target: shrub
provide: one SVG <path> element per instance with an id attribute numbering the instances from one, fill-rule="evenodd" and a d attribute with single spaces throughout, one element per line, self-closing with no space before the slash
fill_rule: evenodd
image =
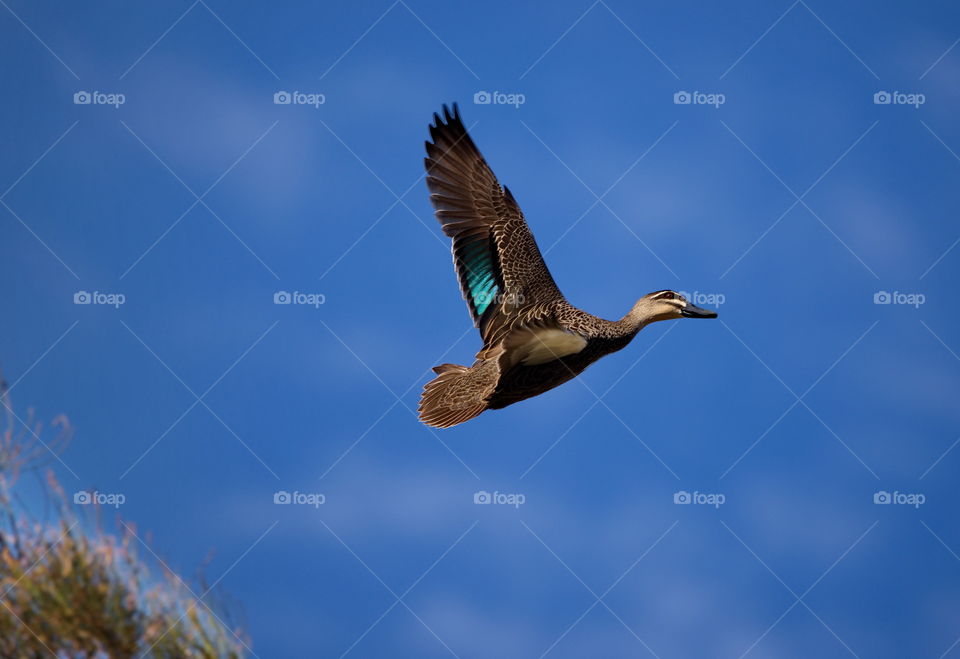
<path id="1" fill-rule="evenodd" d="M 6 421 L 0 440 L 0 657 L 124 658 L 128 657 L 185 658 L 241 657 L 249 650 L 246 640 L 225 621 L 227 617 L 218 605 L 205 601 L 208 591 L 202 583 L 193 589 L 159 560 L 148 560 L 140 552 L 142 545 L 133 526 L 120 521 L 124 531 L 117 536 L 105 531 L 98 514 L 86 516 L 73 513 L 51 470 L 41 482 L 54 508 L 53 521 L 38 521 L 14 495 L 18 479 L 26 472 L 38 473 L 66 444 L 72 434 L 68 420 L 61 416 L 52 421 L 57 435 L 46 443 L 40 438 L 44 430 L 29 412 L 24 420 L 14 413 L 6 387 L 0 380 L 0 400 Z"/>

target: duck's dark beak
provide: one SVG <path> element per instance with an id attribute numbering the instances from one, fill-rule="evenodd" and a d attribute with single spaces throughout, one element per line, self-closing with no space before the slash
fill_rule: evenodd
<path id="1" fill-rule="evenodd" d="M 681 316 L 689 318 L 717 318 L 718 316 L 717 312 L 698 307 L 688 302 L 686 306 L 681 309 Z"/>

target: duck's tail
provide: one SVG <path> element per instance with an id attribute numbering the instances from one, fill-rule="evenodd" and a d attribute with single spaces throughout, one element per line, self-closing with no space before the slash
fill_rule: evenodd
<path id="1" fill-rule="evenodd" d="M 487 399 L 494 389 L 498 380 L 499 372 L 496 360 L 477 361 L 472 368 L 455 364 L 443 364 L 432 368 L 439 375 L 425 385 L 418 409 L 420 420 L 427 425 L 439 428 L 447 428 L 464 422 L 475 417 L 487 409 Z"/>

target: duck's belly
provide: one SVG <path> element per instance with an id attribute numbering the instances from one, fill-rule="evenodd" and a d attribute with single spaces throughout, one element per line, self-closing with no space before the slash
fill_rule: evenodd
<path id="1" fill-rule="evenodd" d="M 526 366 L 537 366 L 579 353 L 588 345 L 587 339 L 580 334 L 556 328 L 532 328 L 515 332 L 508 341 L 507 348 L 515 356 L 514 363 Z"/>
<path id="2" fill-rule="evenodd" d="M 578 375 L 596 360 L 614 350 L 619 349 L 622 345 L 614 346 L 591 341 L 577 353 L 542 363 L 530 365 L 522 363 L 515 365 L 502 375 L 495 391 L 488 401 L 488 408 L 498 409 L 519 401 L 541 394 L 566 382 Z"/>

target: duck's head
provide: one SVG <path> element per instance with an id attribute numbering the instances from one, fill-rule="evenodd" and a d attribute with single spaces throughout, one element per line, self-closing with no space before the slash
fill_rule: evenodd
<path id="1" fill-rule="evenodd" d="M 650 293 L 639 299 L 634 308 L 634 313 L 640 315 L 646 323 L 679 318 L 717 318 L 717 312 L 698 307 L 690 302 L 682 294 L 669 290 L 662 290 Z"/>

